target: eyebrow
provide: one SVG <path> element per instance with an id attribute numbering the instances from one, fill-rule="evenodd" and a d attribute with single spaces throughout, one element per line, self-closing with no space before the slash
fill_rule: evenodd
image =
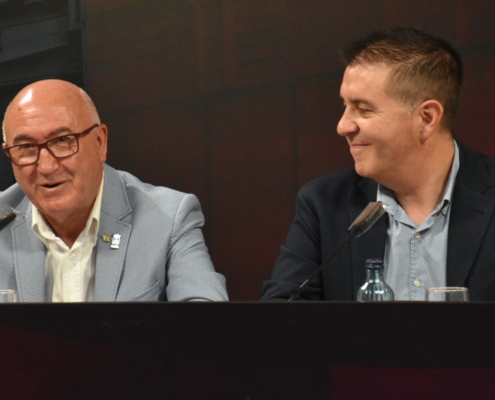
<path id="1" fill-rule="evenodd" d="M 60 134 L 61 133 L 65 133 L 67 132 L 72 133 L 72 131 L 69 127 L 63 126 L 57 128 L 49 133 L 46 139 L 49 140 L 54 137 Z M 13 144 L 17 143 L 21 141 L 27 141 L 34 142 L 35 140 L 30 135 L 26 134 L 18 134 L 13 140 Z"/>
<path id="2" fill-rule="evenodd" d="M 352 99 L 348 102 L 354 105 L 359 105 L 374 106 L 374 103 L 371 101 L 363 99 L 357 98 L 356 99 Z M 341 97 L 341 98 L 344 102 L 345 104 L 345 100 Z"/>

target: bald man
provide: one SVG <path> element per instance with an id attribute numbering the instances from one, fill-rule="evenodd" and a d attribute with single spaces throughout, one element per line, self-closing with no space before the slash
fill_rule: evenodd
<path id="1" fill-rule="evenodd" d="M 136 301 L 228 301 L 224 277 L 214 271 L 201 231 L 204 220 L 197 198 L 193 195 L 143 183 L 128 173 L 115 170 L 106 164 L 108 129 L 101 123 L 95 105 L 83 90 L 67 82 L 59 80 L 43 80 L 25 87 L 14 99 L 6 111 L 3 128 L 3 149 L 10 158 L 17 183 L 0 194 L 0 206 L 6 204 L 16 210 L 16 219 L 0 232 L 0 289 L 17 289 L 19 301 L 32 302 Z"/>

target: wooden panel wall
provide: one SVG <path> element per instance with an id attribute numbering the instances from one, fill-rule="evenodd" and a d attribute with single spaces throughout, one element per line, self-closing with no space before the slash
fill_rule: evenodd
<path id="1" fill-rule="evenodd" d="M 346 143 L 334 132 L 342 109 L 338 93 L 343 69 L 336 54 L 339 46 L 372 30 L 407 25 L 422 27 L 451 41 L 463 54 L 466 67 L 466 80 L 458 123 L 457 137 L 474 148 L 495 155 L 495 121 L 493 117 L 495 97 L 495 4 L 490 0 L 356 0 L 196 0 L 85 0 L 88 90 L 110 130 L 109 163 L 116 168 L 127 170 L 144 181 L 198 194 L 206 217 L 205 237 L 216 268 L 227 277 L 230 297 L 234 300 L 257 300 L 263 280 L 267 279 L 291 221 L 297 190 L 302 184 L 321 174 L 353 164 Z"/>

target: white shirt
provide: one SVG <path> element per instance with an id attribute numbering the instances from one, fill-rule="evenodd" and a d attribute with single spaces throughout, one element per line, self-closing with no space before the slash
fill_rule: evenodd
<path id="1" fill-rule="evenodd" d="M 45 245 L 47 249 L 45 261 L 45 302 L 81 302 L 94 300 L 96 255 L 96 247 L 99 225 L 104 177 L 103 178 L 96 199 L 84 230 L 80 234 L 70 249 L 60 238 L 56 236 L 42 215 L 33 204 L 32 209 L 32 230 Z"/>

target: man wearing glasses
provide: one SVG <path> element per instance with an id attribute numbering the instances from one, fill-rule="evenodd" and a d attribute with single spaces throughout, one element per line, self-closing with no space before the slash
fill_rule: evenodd
<path id="1" fill-rule="evenodd" d="M 27 86 L 14 99 L 6 111 L 3 129 L 4 140 L 3 149 L 10 158 L 17 183 L 0 194 L 0 206 L 7 205 L 16 210 L 16 219 L 0 232 L 0 289 L 17 289 L 19 301 L 44 302 L 193 300 L 222 301 L 228 299 L 223 276 L 215 272 L 203 240 L 201 230 L 204 220 L 197 198 L 193 195 L 144 184 L 128 173 L 117 171 L 105 164 L 107 148 L 107 127 L 101 123 L 94 104 L 84 91 L 67 82 L 58 80 L 43 80 Z"/>

